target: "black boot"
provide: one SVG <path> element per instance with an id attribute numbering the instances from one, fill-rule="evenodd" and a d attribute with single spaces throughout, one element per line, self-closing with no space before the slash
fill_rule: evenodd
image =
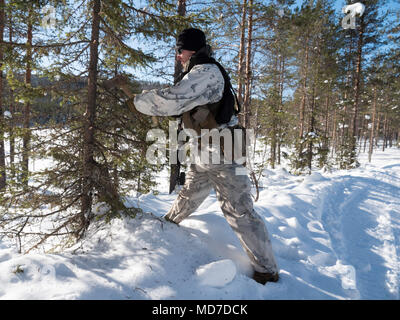
<path id="1" fill-rule="evenodd" d="M 253 278 L 255 281 L 259 283 L 264 285 L 268 282 L 277 282 L 279 279 L 279 274 L 277 273 L 263 273 L 255 271 L 254 270 Z"/>

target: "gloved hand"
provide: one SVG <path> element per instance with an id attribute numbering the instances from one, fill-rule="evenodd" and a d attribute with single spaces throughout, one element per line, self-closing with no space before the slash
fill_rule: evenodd
<path id="1" fill-rule="evenodd" d="M 108 80 L 106 80 L 103 82 L 103 86 L 108 90 L 109 90 L 116 87 L 119 88 L 123 86 L 128 84 L 129 82 L 128 78 L 124 75 L 118 75 L 113 78 Z"/>
<path id="2" fill-rule="evenodd" d="M 132 112 L 136 113 L 137 111 L 135 105 L 134 106 L 134 101 L 135 95 L 133 95 L 133 96 L 129 98 L 126 102 L 127 105 L 131 112 Z"/>

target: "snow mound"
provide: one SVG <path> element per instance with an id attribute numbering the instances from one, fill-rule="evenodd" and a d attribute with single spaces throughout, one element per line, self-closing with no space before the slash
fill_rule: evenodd
<path id="1" fill-rule="evenodd" d="M 237 272 L 235 263 L 229 259 L 224 259 L 207 264 L 199 267 L 196 271 L 196 275 L 200 283 L 200 284 L 208 286 L 217 287 L 222 287 L 230 283 L 235 277 Z"/>
<path id="2" fill-rule="evenodd" d="M 324 181 L 328 181 L 329 179 L 326 178 L 318 172 L 313 172 L 312 174 L 306 177 L 305 176 L 304 183 L 307 184 L 311 184 Z"/>

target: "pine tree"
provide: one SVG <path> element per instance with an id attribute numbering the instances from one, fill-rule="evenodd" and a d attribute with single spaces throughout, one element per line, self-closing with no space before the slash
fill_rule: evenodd
<path id="1" fill-rule="evenodd" d="M 278 5 L 274 5 L 267 7 L 263 18 L 264 27 L 268 31 L 263 34 L 271 36 L 264 36 L 261 46 L 262 57 L 260 61 L 268 61 L 268 64 L 263 64 L 260 70 L 261 75 L 260 80 L 260 86 L 265 102 L 258 112 L 258 122 L 264 129 L 259 131 L 267 138 L 266 141 L 270 147 L 270 152 L 269 163 L 273 169 L 276 163 L 280 165 L 281 145 L 290 142 L 285 140 L 285 136 L 291 123 L 291 117 L 288 113 L 285 107 L 284 92 L 287 87 L 292 76 L 287 67 L 292 56 L 291 47 L 288 41 L 290 26 L 290 15 L 289 6 L 293 2 L 287 1 Z"/>
<path id="2" fill-rule="evenodd" d="M 5 109 L 3 105 L 3 96 L 4 92 L 3 77 L 3 62 L 4 56 L 3 52 L 4 48 L 3 43 L 4 37 L 5 15 L 5 4 L 4 0 L 0 0 L 0 136 L 1 134 L 0 143 L 0 190 L 6 188 L 6 175 L 5 152 L 5 147 L 4 138 L 5 128 L 4 113 Z"/>
<path id="3" fill-rule="evenodd" d="M 363 65 L 366 55 L 370 54 L 375 50 L 377 50 L 377 46 L 382 43 L 380 32 L 382 28 L 386 14 L 382 15 L 379 11 L 383 6 L 384 1 L 380 0 L 372 0 L 365 3 L 365 11 L 361 16 L 357 15 L 356 24 L 356 29 L 346 29 L 349 48 L 349 62 L 348 77 L 349 81 L 346 88 L 351 89 L 347 93 L 347 106 L 352 109 L 351 115 L 348 122 L 349 130 L 344 135 L 341 159 L 342 159 L 341 168 L 358 166 L 357 157 L 356 146 L 358 131 L 359 121 L 360 94 L 361 96 L 364 73 L 363 75 Z M 350 4 L 350 0 L 346 3 Z"/>
<path id="4" fill-rule="evenodd" d="M 300 174 L 307 168 L 308 173 L 311 173 L 314 156 L 317 156 L 317 166 L 323 166 L 327 163 L 328 144 L 327 131 L 320 127 L 328 121 L 323 121 L 324 110 L 328 110 L 332 87 L 336 80 L 335 70 L 336 66 L 334 58 L 338 49 L 336 34 L 337 30 L 334 19 L 334 12 L 327 1 L 306 1 L 293 17 L 293 30 L 291 34 L 291 40 L 294 50 L 297 54 L 295 64 L 299 71 L 298 86 L 294 96 L 294 103 L 299 106 L 298 117 L 298 135 L 295 139 L 294 150 L 291 156 L 293 171 Z"/>
<path id="5" fill-rule="evenodd" d="M 54 164 L 44 170 L 31 173 L 28 188 L 22 191 L 15 190 L 7 201 L 7 213 L 2 223 L 8 230 L 8 234 L 23 238 L 26 242 L 21 241 L 21 251 L 38 247 L 51 237 L 60 237 L 64 244 L 70 244 L 84 235 L 91 222 L 96 218 L 97 205 L 101 204 L 108 209 L 103 215 L 107 220 L 125 214 L 133 216 L 140 210 L 131 206 L 125 197 L 132 191 L 149 192 L 154 184 L 153 173 L 161 170 L 159 166 L 149 164 L 143 156 L 150 143 L 146 141 L 146 133 L 152 127 L 149 117 L 128 111 L 126 98 L 120 90 L 105 88 L 102 83 L 117 73 L 128 73 L 132 68 L 147 66 L 156 60 L 153 55 L 127 45 L 130 40 L 146 41 L 145 37 L 165 41 L 172 40 L 181 21 L 173 12 L 174 6 L 168 2 L 151 2 L 147 9 L 136 7 L 134 1 L 115 1 L 109 2 L 95 0 L 78 3 L 72 1 L 65 3 L 54 29 L 47 37 L 40 39 L 32 38 L 32 44 L 8 43 L 9 47 L 32 48 L 37 55 L 31 56 L 38 76 L 51 81 L 42 87 L 29 89 L 42 96 L 50 97 L 58 105 L 64 117 L 60 122 L 47 123 L 47 134 L 38 141 L 32 142 L 31 147 L 39 157 L 51 159 Z M 27 235 L 25 227 L 45 220 L 53 222 L 52 228 Z M 41 5 L 32 7 L 31 15 L 37 20 Z M 36 58 L 45 56 L 52 62 L 42 66 Z M 140 87 L 132 80 L 132 90 L 138 92 Z M 32 95 L 32 107 L 38 96 Z M 10 77 L 10 83 L 17 91 L 19 86 L 13 85 Z M 18 234 L 12 233 L 15 228 L 19 230 Z M 47 212 L 42 212 L 42 208 L 47 208 Z M 30 217 L 28 225 L 25 217 Z"/>
<path id="6" fill-rule="evenodd" d="M 238 84 L 237 85 L 237 91 L 239 103 L 243 104 L 243 81 L 244 77 L 245 57 L 245 47 L 246 49 L 245 42 L 246 22 L 246 18 L 248 10 L 247 0 L 243 0 L 242 6 L 242 10 L 240 28 L 240 40 L 238 57 L 237 80 Z M 240 123 L 244 124 L 246 122 L 244 115 Z M 245 109 L 243 112 L 245 113 Z"/>
<path id="7" fill-rule="evenodd" d="M 243 116 L 244 114 L 243 124 L 245 128 L 250 128 L 251 106 L 252 80 L 253 75 L 252 66 L 253 37 L 253 22 L 254 18 L 253 14 L 254 8 L 254 4 L 253 0 L 249 0 L 248 7 L 247 38 L 246 49 L 245 68 L 244 95 L 242 109 L 243 107 Z"/>

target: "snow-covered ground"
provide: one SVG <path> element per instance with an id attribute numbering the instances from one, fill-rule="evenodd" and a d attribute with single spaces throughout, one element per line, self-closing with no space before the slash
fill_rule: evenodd
<path id="1" fill-rule="evenodd" d="M 399 299 L 400 271 L 400 149 L 392 148 L 384 152 L 378 151 L 373 155 L 373 162 L 369 165 L 364 154 L 360 156 L 361 167 L 350 171 L 316 172 L 306 177 L 292 176 L 283 168 L 265 170 L 259 200 L 255 204 L 256 210 L 264 219 L 271 236 L 272 244 L 280 269 L 280 281 L 263 286 L 250 279 L 252 271 L 248 260 L 238 240 L 223 217 L 214 192 L 209 196 L 196 213 L 177 226 L 159 219 L 168 211 L 177 194 L 168 195 L 166 183 L 160 185 L 161 191 L 158 195 L 148 194 L 129 200 L 135 205 L 139 204 L 146 212 L 135 219 L 115 219 L 109 224 L 100 223 L 93 224 L 86 239 L 66 252 L 55 254 L 32 253 L 20 256 L 6 238 L 0 241 L 0 299 L 234 299 Z"/>

